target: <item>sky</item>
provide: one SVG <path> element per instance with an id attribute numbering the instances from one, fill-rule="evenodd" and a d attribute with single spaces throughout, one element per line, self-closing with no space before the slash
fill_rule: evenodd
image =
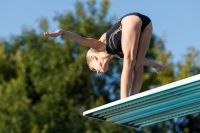
<path id="1" fill-rule="evenodd" d="M 193 46 L 200 52 L 200 10 L 199 6 L 200 4 L 200 0 L 151 0 L 111 0 L 111 4 L 109 9 L 108 16 L 115 16 L 119 18 L 124 15 L 131 12 L 139 12 L 148 16 L 151 18 L 153 25 L 153 33 L 159 37 L 165 39 L 165 47 L 168 52 L 172 52 L 173 56 L 173 61 L 176 63 L 182 59 L 182 54 L 185 54 L 187 52 L 187 48 Z M 53 19 L 56 15 L 56 13 L 63 14 L 69 11 L 75 11 L 74 5 L 77 0 L 58 0 L 60 1 L 50 0 L 46 1 L 42 0 L 20 0 L 16 1 L 12 0 L 0 0 L 1 5 L 0 12 L 0 38 L 8 39 L 12 35 L 20 35 L 22 31 L 23 27 L 32 28 L 38 28 L 39 23 L 38 23 L 41 18 L 47 18 L 50 23 L 50 30 L 54 31 L 59 28 L 57 23 Z M 96 0 L 98 5 L 102 0 Z M 85 2 L 88 0 L 79 0 Z"/>

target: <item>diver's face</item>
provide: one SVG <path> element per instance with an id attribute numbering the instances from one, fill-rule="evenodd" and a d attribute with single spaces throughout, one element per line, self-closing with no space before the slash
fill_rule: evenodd
<path id="1" fill-rule="evenodd" d="M 88 64 L 89 68 L 93 71 L 96 71 L 98 73 L 102 73 L 107 71 L 108 69 L 108 63 L 103 64 L 101 63 L 97 60 L 93 60 Z"/>

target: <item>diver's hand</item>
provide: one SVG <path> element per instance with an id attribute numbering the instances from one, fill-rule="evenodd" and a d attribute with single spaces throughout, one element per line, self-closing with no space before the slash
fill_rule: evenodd
<path id="1" fill-rule="evenodd" d="M 54 31 L 56 32 L 44 32 L 44 36 L 49 37 L 56 37 L 62 34 L 63 34 L 63 30 L 59 29 L 59 30 Z"/>

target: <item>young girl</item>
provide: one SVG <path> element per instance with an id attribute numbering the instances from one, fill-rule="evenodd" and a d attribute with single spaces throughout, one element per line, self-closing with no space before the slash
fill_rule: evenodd
<path id="1" fill-rule="evenodd" d="M 129 92 L 131 96 L 132 95 L 139 93 L 142 85 L 143 75 L 143 65 L 154 67 L 157 72 L 163 71 L 167 70 L 167 68 L 152 61 L 145 59 L 145 55 L 148 49 L 152 33 L 152 24 L 150 19 L 146 16 L 139 13 L 131 13 L 124 16 L 105 33 L 101 36 L 102 37 L 98 40 L 91 38 L 85 38 L 78 35 L 74 33 L 67 31 L 61 29 L 54 32 L 44 32 L 44 35 L 48 37 L 56 37 L 62 35 L 87 47 L 90 47 L 90 49 L 87 53 L 86 57 L 89 68 L 93 71 L 97 71 L 99 73 L 106 72 L 108 68 L 109 62 L 112 58 L 117 57 L 123 59 L 123 66 L 121 78 L 121 88 L 120 93 L 121 99 L 129 96 Z"/>

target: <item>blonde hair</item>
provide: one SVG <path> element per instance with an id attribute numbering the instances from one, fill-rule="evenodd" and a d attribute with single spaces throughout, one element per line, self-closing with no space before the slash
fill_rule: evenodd
<path id="1" fill-rule="evenodd" d="M 90 48 L 86 54 L 86 61 L 88 65 L 91 60 L 90 56 L 92 55 L 90 54 L 96 53 L 96 49 L 95 51 L 93 48 Z"/>

